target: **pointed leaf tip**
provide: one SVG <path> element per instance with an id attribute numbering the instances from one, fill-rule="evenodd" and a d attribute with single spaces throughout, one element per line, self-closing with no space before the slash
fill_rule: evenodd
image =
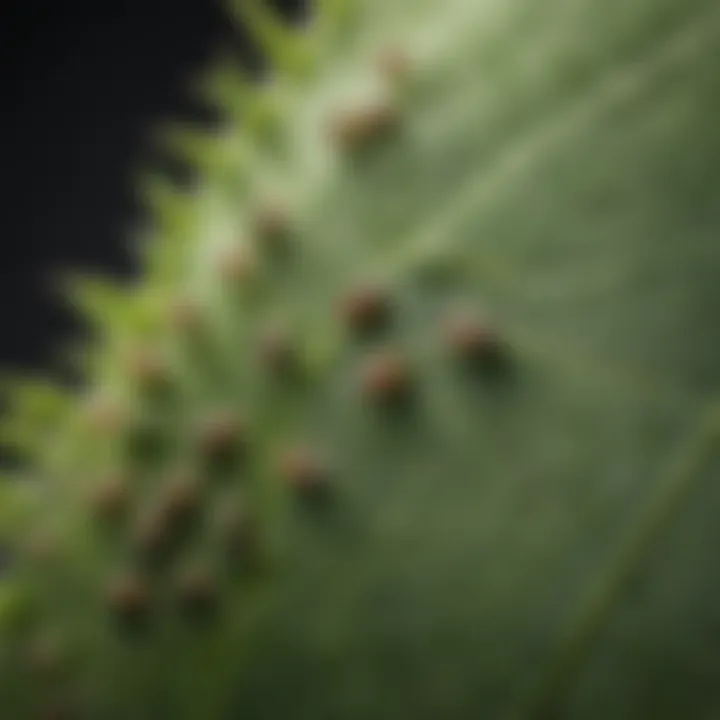
<path id="1" fill-rule="evenodd" d="M 309 35 L 292 28 L 275 12 L 260 0 L 230 0 L 230 11 L 232 16 L 240 25 L 249 29 L 251 34 L 268 58 L 273 69 L 288 77 L 297 79 L 307 77 L 312 71 L 315 65 L 315 60 Z"/>

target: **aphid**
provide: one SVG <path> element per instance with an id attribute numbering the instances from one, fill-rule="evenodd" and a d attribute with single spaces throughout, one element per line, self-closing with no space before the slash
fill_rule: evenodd
<path id="1" fill-rule="evenodd" d="M 342 150 L 349 153 L 355 153 L 366 149 L 371 145 L 392 134 L 400 128 L 400 115 L 395 105 L 388 102 L 374 102 L 339 113 L 331 121 L 329 130 L 331 140 Z"/>
<path id="2" fill-rule="evenodd" d="M 384 349 L 386 350 L 377 351 L 367 357 L 361 369 L 361 387 L 364 396 L 373 403 L 386 405 L 393 404 L 408 398 L 412 387 L 412 380 L 410 368 L 405 358 L 394 350 Z"/>
<path id="3" fill-rule="evenodd" d="M 167 364 L 159 353 L 147 348 L 136 348 L 127 352 L 125 358 L 125 366 L 129 376 L 142 388 L 146 390 L 159 390 L 167 387 L 170 380 L 170 372 Z"/>
<path id="4" fill-rule="evenodd" d="M 505 356 L 505 347 L 497 329 L 488 321 L 474 317 L 466 312 L 456 312 L 445 319 L 443 327 L 443 332 L 446 344 L 450 351 L 458 360 L 471 367 L 487 370 L 496 370 L 500 368 Z"/>
<path id="5" fill-rule="evenodd" d="M 259 346 L 259 355 L 264 366 L 270 370 L 273 374 L 286 377 L 297 373 L 300 362 L 297 349 L 290 335 L 284 328 L 272 327 L 266 331 L 260 339 Z"/>
<path id="6" fill-rule="evenodd" d="M 144 582 L 136 575 L 132 573 L 128 573 L 120 575 L 112 580 L 107 590 L 107 603 L 114 616 L 122 625 L 135 628 L 145 623 L 149 617 L 150 607 L 150 594 Z"/>
<path id="7" fill-rule="evenodd" d="M 191 474 L 179 471 L 170 481 L 164 489 L 160 501 L 160 510 L 166 517 L 169 524 L 175 529 L 181 528 L 196 515 L 200 507 L 201 497 L 201 486 L 197 479 Z"/>
<path id="8" fill-rule="evenodd" d="M 212 462 L 230 460 L 239 456 L 244 452 L 247 439 L 247 431 L 244 423 L 232 413 L 227 411 L 216 411 L 205 418 L 201 425 L 199 432 L 199 448 L 202 455 Z"/>
<path id="9" fill-rule="evenodd" d="M 216 583 L 210 572 L 198 564 L 183 569 L 177 579 L 176 586 L 181 609 L 188 615 L 192 617 L 200 617 L 208 615 L 216 609 L 218 598 L 218 591 Z"/>
<path id="10" fill-rule="evenodd" d="M 252 219 L 252 228 L 256 239 L 261 247 L 266 249 L 273 253 L 286 251 L 292 228 L 291 216 L 286 206 L 275 200 L 266 199 L 258 204 L 255 208 Z"/>
<path id="11" fill-rule="evenodd" d="M 213 517 L 213 524 L 224 553 L 233 565 L 238 564 L 244 568 L 256 568 L 260 560 L 258 530 L 255 518 L 244 504 L 233 498 L 226 498 L 216 507 Z"/>
<path id="12" fill-rule="evenodd" d="M 315 451 L 308 446 L 298 445 L 285 451 L 280 460 L 280 473 L 288 486 L 303 496 L 316 495 L 326 490 L 330 481 L 330 471 L 324 459 Z"/>
<path id="13" fill-rule="evenodd" d="M 368 284 L 354 287 L 342 298 L 341 307 L 341 314 L 347 326 L 354 332 L 358 334 L 365 334 L 377 331 L 386 325 L 391 314 L 391 304 L 389 295 L 385 289 L 377 285 Z"/>
<path id="14" fill-rule="evenodd" d="M 174 536 L 174 530 L 170 516 L 165 508 L 160 504 L 156 504 L 152 508 L 144 510 L 137 519 L 131 533 L 131 542 L 134 549 L 139 556 L 140 560 L 146 563 L 155 563 L 165 558 L 170 549 Z"/>
<path id="15" fill-rule="evenodd" d="M 95 491 L 92 498 L 92 509 L 95 516 L 99 519 L 105 521 L 116 521 L 121 518 L 128 508 L 130 496 L 128 486 L 128 480 L 123 474 L 116 474 L 103 482 Z"/>

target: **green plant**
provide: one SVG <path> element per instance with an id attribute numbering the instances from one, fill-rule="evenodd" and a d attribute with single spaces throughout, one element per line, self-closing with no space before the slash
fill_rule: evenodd
<path id="1" fill-rule="evenodd" d="M 213 135 L 178 129 L 166 137 L 198 169 L 196 186 L 186 192 L 157 177 L 145 185 L 156 218 L 146 245 L 145 277 L 131 288 L 93 279 L 76 280 L 72 295 L 94 325 L 99 339 L 81 354 L 88 386 L 81 397 L 42 380 L 9 382 L 4 437 L 23 453 L 27 463 L 0 486 L 2 533 L 16 558 L 0 585 L 0 692 L 4 718 L 179 718 L 458 718 L 705 719 L 720 715 L 717 559 L 720 302 L 720 135 L 716 132 L 720 93 L 720 12 L 712 0 L 320 0 L 313 21 L 300 30 L 285 29 L 257 2 L 237 2 L 236 9 L 262 39 L 277 71 L 269 82 L 253 86 L 229 63 L 214 69 L 202 87 L 223 108 L 227 127 Z"/>

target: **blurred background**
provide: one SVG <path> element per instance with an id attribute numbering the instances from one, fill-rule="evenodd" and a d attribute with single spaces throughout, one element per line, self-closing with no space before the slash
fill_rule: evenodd
<path id="1" fill-rule="evenodd" d="M 190 119 L 198 123 L 213 123 L 212 114 L 192 98 L 187 81 L 222 49 L 231 49 L 241 61 L 259 70 L 262 58 L 245 33 L 231 24 L 220 0 L 130 0 L 108 3 L 7 0 L 0 5 L 0 25 L 4 32 L 0 47 L 1 101 L 0 164 L 1 189 L 0 228 L 0 369 L 49 370 L 60 348 L 83 330 L 53 289 L 53 279 L 64 269 L 91 269 L 123 276 L 137 271 L 127 244 L 143 215 L 133 189 L 133 176 L 140 167 L 156 166 L 163 161 L 153 148 L 152 128 L 168 119 Z M 301 20 L 304 10 L 302 0 L 279 0 L 272 3 L 292 19 Z"/>

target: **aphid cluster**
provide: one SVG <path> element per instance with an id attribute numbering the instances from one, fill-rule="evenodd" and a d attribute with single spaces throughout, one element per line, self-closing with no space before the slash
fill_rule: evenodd
<path id="1" fill-rule="evenodd" d="M 165 426 L 172 423 L 178 404 L 155 401 L 174 397 L 183 382 L 169 357 L 150 347 L 136 347 L 122 351 L 122 368 L 147 413 L 137 412 L 99 393 L 87 402 L 84 415 L 89 429 L 105 437 L 130 437 L 131 467 L 99 476 L 88 497 L 88 510 L 94 522 L 128 550 L 126 564 L 114 568 L 103 592 L 105 605 L 119 630 L 135 635 L 151 630 L 162 592 L 169 589 L 175 609 L 190 621 L 214 616 L 223 603 L 223 584 L 215 561 L 193 553 L 210 534 L 220 540 L 223 560 L 256 569 L 263 556 L 260 519 L 235 496 L 224 496 L 217 491 L 222 482 L 251 473 L 258 452 L 254 427 L 237 408 L 220 405 L 182 420 L 190 429 L 186 436 L 169 440 L 163 436 Z M 354 378 L 357 401 L 381 410 L 409 404 L 423 382 L 411 355 L 391 338 L 402 317 L 391 283 L 362 282 L 348 288 L 337 303 L 337 329 L 359 357 Z M 263 201 L 251 213 L 248 236 L 217 257 L 214 270 L 221 285 L 234 288 L 260 285 L 263 264 L 279 256 L 292 259 L 301 249 L 294 246 L 293 216 L 282 203 Z M 331 498 L 337 490 L 342 458 L 330 458 L 330 449 L 290 438 L 285 446 L 274 450 L 273 471 L 278 481 L 302 503 Z M 402 126 L 401 108 L 393 102 L 385 101 L 339 112 L 331 123 L 330 138 L 339 152 L 354 156 L 392 137 Z M 505 361 L 505 348 L 496 327 L 467 315 L 450 316 L 440 331 L 448 356 L 484 371 Z M 292 327 L 266 326 L 251 349 L 272 384 L 302 376 L 305 369 L 302 338 Z M 195 299 L 182 293 L 168 303 L 165 326 L 176 336 L 204 342 L 209 310 Z M 379 71 L 393 83 L 403 83 L 411 69 L 406 57 L 397 51 L 387 51 L 378 60 Z M 57 649 L 49 643 L 34 645 L 28 656 L 36 671 L 48 675 L 59 662 Z M 157 466 L 181 453 L 184 462 L 171 471 Z M 63 717 L 60 705 L 50 717 Z M 148 452 L 159 446 L 169 452 Z"/>

